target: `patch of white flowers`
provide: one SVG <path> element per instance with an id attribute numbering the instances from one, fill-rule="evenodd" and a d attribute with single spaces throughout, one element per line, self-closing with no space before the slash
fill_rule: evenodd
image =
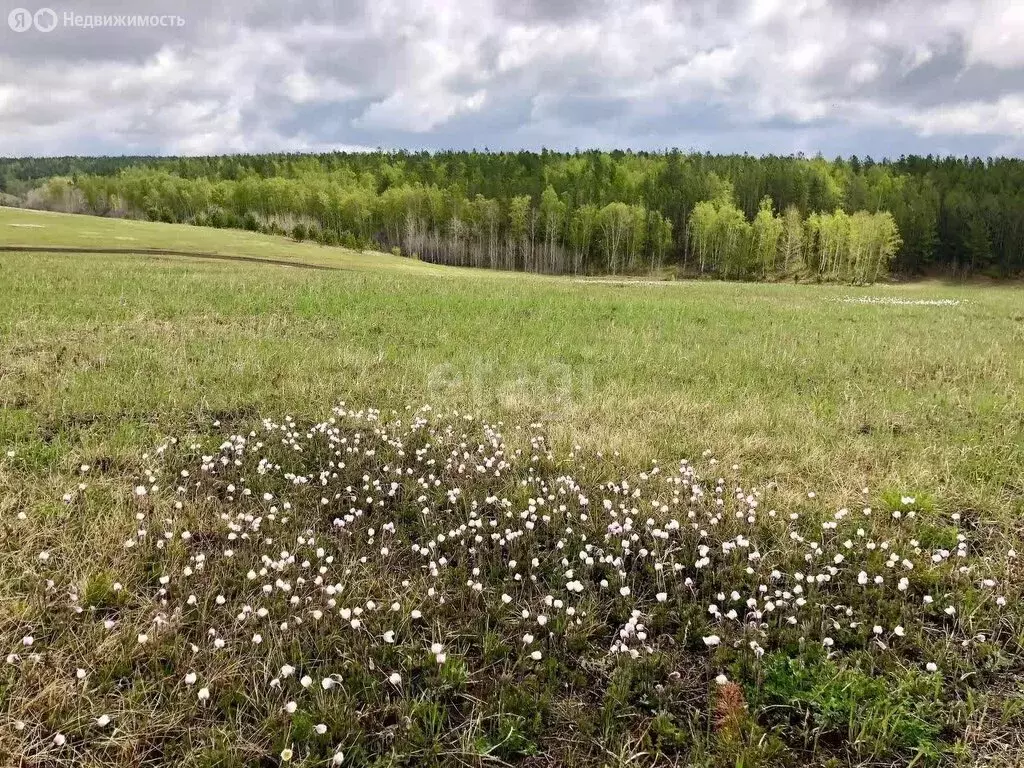
<path id="1" fill-rule="evenodd" d="M 182 666 L 163 682 L 172 697 L 186 691 L 197 717 L 210 717 L 222 690 L 242 687 L 231 675 L 264 680 L 255 698 L 289 717 L 342 690 L 354 695 L 341 661 L 371 670 L 388 697 L 416 691 L 424 675 L 448 675 L 481 640 L 475 618 L 483 615 L 522 664 L 582 663 L 567 647 L 587 646 L 593 662 L 634 659 L 685 646 L 706 657 L 714 682 L 725 686 L 724 662 L 739 654 L 757 662 L 775 649 L 811 643 L 834 657 L 852 649 L 897 654 L 922 628 L 965 646 L 989 642 L 997 628 L 985 620 L 1004 609 L 1008 553 L 972 554 L 958 516 L 943 523 L 954 538 L 928 547 L 915 536 L 915 497 L 903 496 L 901 516 L 876 525 L 871 508 L 780 512 L 770 509 L 762 492 L 721 476 L 706 482 L 688 460 L 669 468 L 656 463 L 638 477 L 585 485 L 572 474 L 580 449 L 559 461 L 537 425 L 518 432 L 519 448 L 507 444 L 502 428 L 461 416 L 434 423 L 427 408 L 386 423 L 377 410 L 350 410 L 341 405 L 322 423 L 302 426 L 289 418 L 208 443 L 169 440 L 157 449 L 128 499 L 136 513 L 129 529 L 110 534 L 156 571 L 151 581 L 117 573 L 138 610 L 86 605 L 53 547 L 27 554 L 46 610 L 8 640 L 7 662 L 29 687 L 37 677 L 21 654 L 90 653 L 86 643 L 129 647 L 137 660 L 175 654 Z M 305 745 L 294 742 L 278 752 L 282 762 L 303 759 Z M 78 640 L 60 647 L 53 627 L 75 616 L 66 633 Z M 127 721 L 116 712 L 92 717 L 98 728 Z M 957 609 L 966 590 L 985 611 Z M 594 606 L 615 607 L 612 622 L 590 614 Z M 938 657 L 920 667 L 933 674 L 946 666 Z M 330 759 L 335 766 L 345 761 L 342 743 Z M 896 606 L 885 621 L 876 612 L 881 605 Z M 65 746 L 64 733 L 52 734 L 52 746 Z M 314 733 L 328 737 L 329 726 L 319 723 Z M 320 649 L 307 659 L 296 648 Z M 86 503 L 73 492 L 70 504 Z"/>
<path id="2" fill-rule="evenodd" d="M 898 306 L 926 306 L 949 307 L 959 306 L 964 301 L 959 299 L 907 299 L 896 297 L 865 296 L 861 297 L 845 297 L 841 300 L 845 303 Z"/>

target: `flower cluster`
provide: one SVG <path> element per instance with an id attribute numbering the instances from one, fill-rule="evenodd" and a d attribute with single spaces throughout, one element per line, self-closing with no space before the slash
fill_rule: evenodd
<path id="1" fill-rule="evenodd" d="M 908 299 L 896 297 L 862 296 L 858 297 L 843 297 L 842 303 L 899 306 L 924 306 L 953 307 L 961 305 L 964 300 L 958 299 Z"/>
<path id="2" fill-rule="evenodd" d="M 348 754 L 384 750 L 354 713 L 387 715 L 396 705 L 439 690 L 488 691 L 492 669 L 568 681 L 571 669 L 604 686 L 615 667 L 651 658 L 699 660 L 709 690 L 776 653 L 868 654 L 933 675 L 960 673 L 970 658 L 1009 641 L 1004 621 L 1016 552 L 986 545 L 975 522 L 921 509 L 911 494 L 881 509 L 866 502 L 827 513 L 812 495 L 795 509 L 776 510 L 763 489 L 744 487 L 737 476 L 707 478 L 688 460 L 665 468 L 658 462 L 633 477 L 597 478 L 581 450 L 558 456 L 538 425 L 510 430 L 463 416 L 433 419 L 429 407 L 392 416 L 340 406 L 320 424 L 271 420 L 212 439 L 169 439 L 144 459 L 147 465 L 126 496 L 131 513 L 116 531 L 119 555 L 106 562 L 69 562 L 70 541 L 37 551 L 14 545 L 27 570 L 19 600 L 27 606 L 18 621 L 3 624 L 13 712 L 27 755 L 55 761 L 103 748 L 106 731 L 141 727 L 127 721 L 140 688 L 182 715 L 162 721 L 165 735 L 229 723 L 239 710 L 265 726 L 245 736 L 284 761 L 312 756 L 340 765 Z M 99 514 L 87 483 L 75 483 L 62 502 L 77 515 Z M 54 680 L 60 680 L 65 704 L 46 712 L 31 705 Z M 34 523 L 30 514 L 18 517 L 13 537 Z M 720 470 L 712 456 L 699 465 Z"/>

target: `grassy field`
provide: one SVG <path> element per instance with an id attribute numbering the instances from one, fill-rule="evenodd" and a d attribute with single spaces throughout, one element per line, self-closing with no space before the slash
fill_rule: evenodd
<path id="1" fill-rule="evenodd" d="M 1024 508 L 1024 295 L 1018 286 L 901 285 L 865 287 L 585 280 L 446 269 L 387 255 L 320 247 L 249 233 L 0 209 L 0 245 L 166 248 L 263 257 L 336 267 L 336 272 L 155 256 L 0 252 L 0 646 L 23 657 L 0 675 L 0 716 L 25 727 L 0 736 L 0 752 L 26 764 L 261 763 L 324 764 L 341 751 L 347 764 L 623 764 L 784 765 L 797 761 L 871 766 L 939 761 L 1017 765 L 1021 621 L 981 597 L 974 573 L 998 573 L 1000 594 L 1019 604 L 1020 585 L 1012 554 Z M 865 660 L 865 644 L 834 638 L 850 652 L 839 661 L 793 648 L 820 647 L 827 624 L 754 637 L 769 653 L 754 671 L 728 641 L 706 659 L 707 605 L 692 615 L 642 566 L 615 565 L 608 580 L 633 584 L 637 608 L 671 643 L 639 661 L 648 667 L 598 672 L 583 662 L 631 617 L 627 597 L 590 604 L 584 639 L 544 649 L 544 663 L 513 662 L 522 628 L 501 629 L 500 553 L 479 554 L 486 577 L 480 605 L 471 603 L 475 576 L 454 556 L 448 605 L 418 639 L 443 643 L 458 665 L 322 645 L 313 634 L 292 641 L 264 630 L 270 659 L 345 658 L 347 680 L 402 665 L 406 696 L 374 678 L 332 715 L 330 748 L 307 724 L 281 718 L 277 692 L 246 694 L 267 669 L 231 678 L 232 694 L 198 710 L 158 684 L 162 667 L 178 670 L 213 614 L 216 589 L 243 601 L 226 565 L 210 569 L 210 609 L 185 630 L 175 590 L 170 605 L 153 574 L 196 564 L 178 537 L 185 522 L 215 538 L 224 509 L 193 489 L 180 516 L 169 505 L 172 482 L 156 482 L 154 447 L 176 434 L 159 471 L 197 473 L 204 462 L 184 445 L 202 440 L 216 456 L 224 437 L 261 430 L 260 419 L 296 419 L 295 437 L 311 444 L 298 474 L 336 471 L 308 429 L 343 399 L 350 409 L 336 418 L 402 464 L 362 410 L 376 407 L 410 446 L 409 415 L 430 404 L 437 463 L 449 470 L 465 413 L 504 427 L 500 450 L 475 421 L 489 452 L 538 456 L 507 472 L 509 508 L 532 506 L 511 478 L 551 490 L 569 472 L 596 502 L 603 483 L 712 454 L 701 470 L 738 521 L 754 514 L 732 487 L 755 488 L 783 515 L 734 531 L 728 518 L 714 537 L 761 536 L 782 564 L 814 559 L 834 545 L 819 527 L 839 509 L 884 508 L 865 535 L 924 561 L 911 588 L 959 596 L 972 619 L 918 618 L 914 647 L 890 661 Z M 386 563 L 370 579 L 346 574 L 347 593 L 406 610 L 409 589 L 386 584 L 389 573 L 405 573 L 426 591 L 421 564 Z M 65 618 L 69 590 L 75 604 L 99 606 L 126 629 L 114 640 Z M 970 520 L 971 578 L 927 559 L 932 550 L 958 550 L 953 528 Z M 174 547 L 148 549 L 134 515 L 171 518 Z M 257 480 L 256 451 L 248 451 L 234 483 L 260 485 L 276 500 L 290 494 L 285 478 Z M 901 617 L 904 589 L 887 597 L 843 596 L 856 609 Z M 160 612 L 179 632 L 158 633 L 166 647 L 133 644 Z M 769 682 L 802 679 L 786 658 L 808 661 L 807 690 L 779 692 Z M 87 728 L 103 701 L 117 709 L 114 735 Z M 916 671 L 941 646 L 949 673 L 938 683 Z M 362 528 L 344 557 L 377 553 L 381 540 Z M 623 714 L 582 727 L 578 708 L 619 706 Z M 99 669 L 95 691 L 74 681 L 77 653 Z M 516 581 L 513 604 L 536 616 L 538 595 Z M 711 578 L 691 588 L 699 603 L 730 591 Z M 914 533 L 887 513 L 915 511 L 930 534 Z M 74 694 L 88 698 L 89 717 L 53 702 Z M 32 667 L 21 638 L 31 632 L 46 651 Z M 771 528 L 792 511 L 812 532 Z M 565 694 L 571 659 L 578 659 L 579 693 Z M 564 579 L 554 558 L 534 586 Z M 356 466 L 383 478 L 389 468 L 364 457 Z M 441 528 L 406 529 L 397 536 L 435 538 Z M 359 709 L 373 715 L 357 729 L 341 727 Z M 957 703 L 939 713 L 925 706 L 939 695 Z M 228 469 L 211 494 L 226 505 Z M 864 714 L 855 705 L 878 695 L 881 709 Z M 961 652 L 980 626 L 990 641 Z M 499 492 L 468 481 L 466 497 Z M 216 674 L 204 647 L 194 667 Z M 737 691 L 709 681 L 728 670 Z M 825 549 L 807 554 L 802 544 L 818 535 Z M 511 682 L 497 694 L 482 683 L 488 678 Z M 780 719 L 772 715 L 787 706 L 806 718 Z M 677 613 L 661 615 L 660 589 Z M 889 682 L 881 693 L 870 687 L 870 674 Z M 721 563 L 739 581 L 758 578 Z M 681 676 L 692 688 L 665 694 Z M 503 705 L 496 714 L 483 705 L 494 695 Z M 496 631 L 493 648 L 474 648 Z M 376 740 L 373 730 L 406 734 Z M 664 494 L 640 484 L 653 502 Z"/>

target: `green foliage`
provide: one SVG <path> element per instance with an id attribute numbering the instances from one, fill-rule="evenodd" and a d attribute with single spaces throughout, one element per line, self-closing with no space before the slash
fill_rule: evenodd
<path id="1" fill-rule="evenodd" d="M 259 219 L 256 213 L 252 211 L 245 211 L 242 215 L 242 228 L 249 231 L 257 232 L 261 230 L 261 227 Z"/>
<path id="2" fill-rule="evenodd" d="M 538 741 L 545 729 L 545 719 L 549 714 L 549 699 L 546 693 L 539 694 L 536 681 L 528 679 L 521 684 L 507 684 L 502 686 L 498 694 L 494 710 L 487 722 L 488 726 L 486 734 L 478 743 L 478 748 L 481 753 L 495 756 L 505 760 L 511 760 L 536 754 L 538 750 Z"/>
<path id="3" fill-rule="evenodd" d="M 699 272 L 703 274 L 708 271 L 720 274 L 725 277 L 740 278 L 750 277 L 753 265 L 751 255 L 752 229 L 741 211 L 732 201 L 730 188 L 723 188 L 713 200 L 700 202 L 694 208 L 690 218 L 690 225 Z"/>
<path id="4" fill-rule="evenodd" d="M 816 213 L 807 218 L 805 229 L 805 245 L 803 271 L 819 279 L 861 283 L 871 283 L 888 274 L 901 240 L 893 216 L 887 212 L 870 214 L 860 210 L 850 216 L 840 208 L 832 213 Z"/>
<path id="5" fill-rule="evenodd" d="M 926 513 L 931 513 L 935 511 L 936 504 L 933 496 L 926 492 L 908 492 L 889 488 L 882 491 L 880 496 L 888 511 L 892 512 L 897 511 L 903 513 L 911 511 L 920 511 Z"/>
<path id="6" fill-rule="evenodd" d="M 651 733 L 650 738 L 652 747 L 662 754 L 673 754 L 684 749 L 692 743 L 692 739 L 690 733 L 682 727 L 671 713 L 661 711 L 651 721 Z"/>
<path id="7" fill-rule="evenodd" d="M 750 223 L 756 219 L 766 196 L 786 221 L 791 208 L 801 217 L 841 209 L 845 214 L 890 212 L 900 237 L 892 263 L 893 270 L 911 274 L 939 269 L 1009 275 L 1024 271 L 1024 162 L 1018 159 L 907 157 L 880 163 L 871 160 L 707 154 L 606 152 L 594 150 L 572 153 L 389 152 L 307 155 L 265 155 L 180 158 L 124 157 L 0 158 L 0 184 L 32 205 L 102 215 L 143 215 L 153 220 L 193 222 L 206 210 L 213 226 L 243 226 L 246 211 L 273 218 L 307 216 L 321 227 L 353 232 L 361 241 L 422 252 L 426 259 L 509 269 L 584 271 L 589 254 L 602 257 L 591 269 L 607 269 L 610 252 L 586 232 L 593 212 L 577 215 L 587 205 L 600 209 L 612 203 L 639 205 L 663 218 L 672 239 L 663 254 L 656 227 L 648 222 L 642 269 L 657 269 L 659 261 L 692 267 L 698 256 L 688 225 L 697 202 L 732 202 Z M 444 232 L 456 215 L 464 228 L 458 242 L 435 242 L 432 233 Z M 798 238 L 788 223 L 782 251 L 792 259 Z M 746 266 L 756 276 L 771 261 L 766 252 Z M 731 261 L 718 267 L 736 277 L 745 265 Z M 233 222 L 211 213 L 216 207 L 237 217 Z M 754 238 L 755 251 L 765 243 Z"/>
<path id="8" fill-rule="evenodd" d="M 897 669 L 888 673 L 875 670 L 865 672 L 855 667 L 843 667 L 828 658 L 806 655 L 795 657 L 779 653 L 764 658 L 764 681 L 760 704 L 769 712 L 773 724 L 801 739 L 808 748 L 840 737 L 860 759 L 900 753 L 920 759 L 936 758 L 943 752 L 942 736 L 945 724 L 952 724 L 955 707 L 943 699 L 941 676 Z"/>
<path id="9" fill-rule="evenodd" d="M 115 608 L 122 602 L 122 594 L 115 588 L 116 578 L 109 570 L 98 570 L 91 573 L 86 580 L 82 595 L 82 599 L 85 606 L 99 610 Z"/>

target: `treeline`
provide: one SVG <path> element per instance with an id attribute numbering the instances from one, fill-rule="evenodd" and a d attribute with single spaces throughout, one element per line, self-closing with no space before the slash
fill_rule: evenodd
<path id="1" fill-rule="evenodd" d="M 894 217 L 888 212 L 869 213 L 861 210 L 850 215 L 839 209 L 831 213 L 813 213 L 804 220 L 796 206 L 790 206 L 780 217 L 773 209 L 771 198 L 764 197 L 752 222 L 748 221 L 727 192 L 712 200 L 696 203 L 690 218 L 691 249 L 698 273 L 712 272 L 726 278 L 768 278 L 792 275 L 812 276 L 822 280 L 862 283 L 874 282 L 888 274 L 893 258 L 902 243 Z"/>
<path id="2" fill-rule="evenodd" d="M 738 278 L 802 275 L 839 280 L 867 280 L 889 272 L 1012 275 L 1024 272 L 1024 163 L 1014 159 L 989 160 L 909 157 L 887 162 L 796 157 L 715 156 L 706 154 L 609 152 L 545 153 L 450 152 L 224 156 L 188 158 L 57 158 L 0 160 L 0 188 L 26 204 L 228 226 L 248 226 L 352 244 L 375 244 L 447 263 L 562 272 L 642 271 L 663 266 Z M 50 176 L 61 176 L 51 186 L 42 184 Z"/>
<path id="3" fill-rule="evenodd" d="M 36 202 L 49 209 L 104 215 L 139 216 L 158 221 L 250 229 L 356 248 L 379 247 L 442 264 L 561 274 L 635 273 L 661 269 L 673 244 L 671 224 L 663 215 L 640 204 L 612 202 L 602 206 L 587 203 L 573 208 L 548 185 L 536 202 L 528 195 L 518 195 L 504 201 L 477 195 L 470 199 L 456 189 L 418 183 L 392 185 L 378 193 L 373 175 L 342 171 L 308 174 L 300 178 L 247 176 L 237 181 L 184 178 L 164 170 L 129 168 L 115 176 L 53 177 L 40 190 Z"/>
<path id="4" fill-rule="evenodd" d="M 379 193 L 374 175 L 343 170 L 308 174 L 300 178 L 247 176 L 239 180 L 184 178 L 165 170 L 129 168 L 114 176 L 53 177 L 40 189 L 40 202 L 50 209 L 105 215 L 138 216 L 160 221 L 248 229 L 355 248 L 379 247 L 441 264 L 560 274 L 649 273 L 674 265 L 686 273 L 717 275 L 729 279 L 765 279 L 800 276 L 832 281 L 871 282 L 887 275 L 901 239 L 889 212 L 847 214 L 841 210 L 802 216 L 795 205 L 778 215 L 769 196 L 763 198 L 751 222 L 738 207 L 731 184 L 711 172 L 706 182 L 714 198 L 696 203 L 686 222 L 688 241 L 680 262 L 668 262 L 675 242 L 672 223 L 659 212 L 639 203 L 573 204 L 571 196 L 559 195 L 550 183 L 535 200 L 526 194 L 505 201 L 481 196 L 467 198 L 456 188 L 418 183 L 391 185 Z"/>

